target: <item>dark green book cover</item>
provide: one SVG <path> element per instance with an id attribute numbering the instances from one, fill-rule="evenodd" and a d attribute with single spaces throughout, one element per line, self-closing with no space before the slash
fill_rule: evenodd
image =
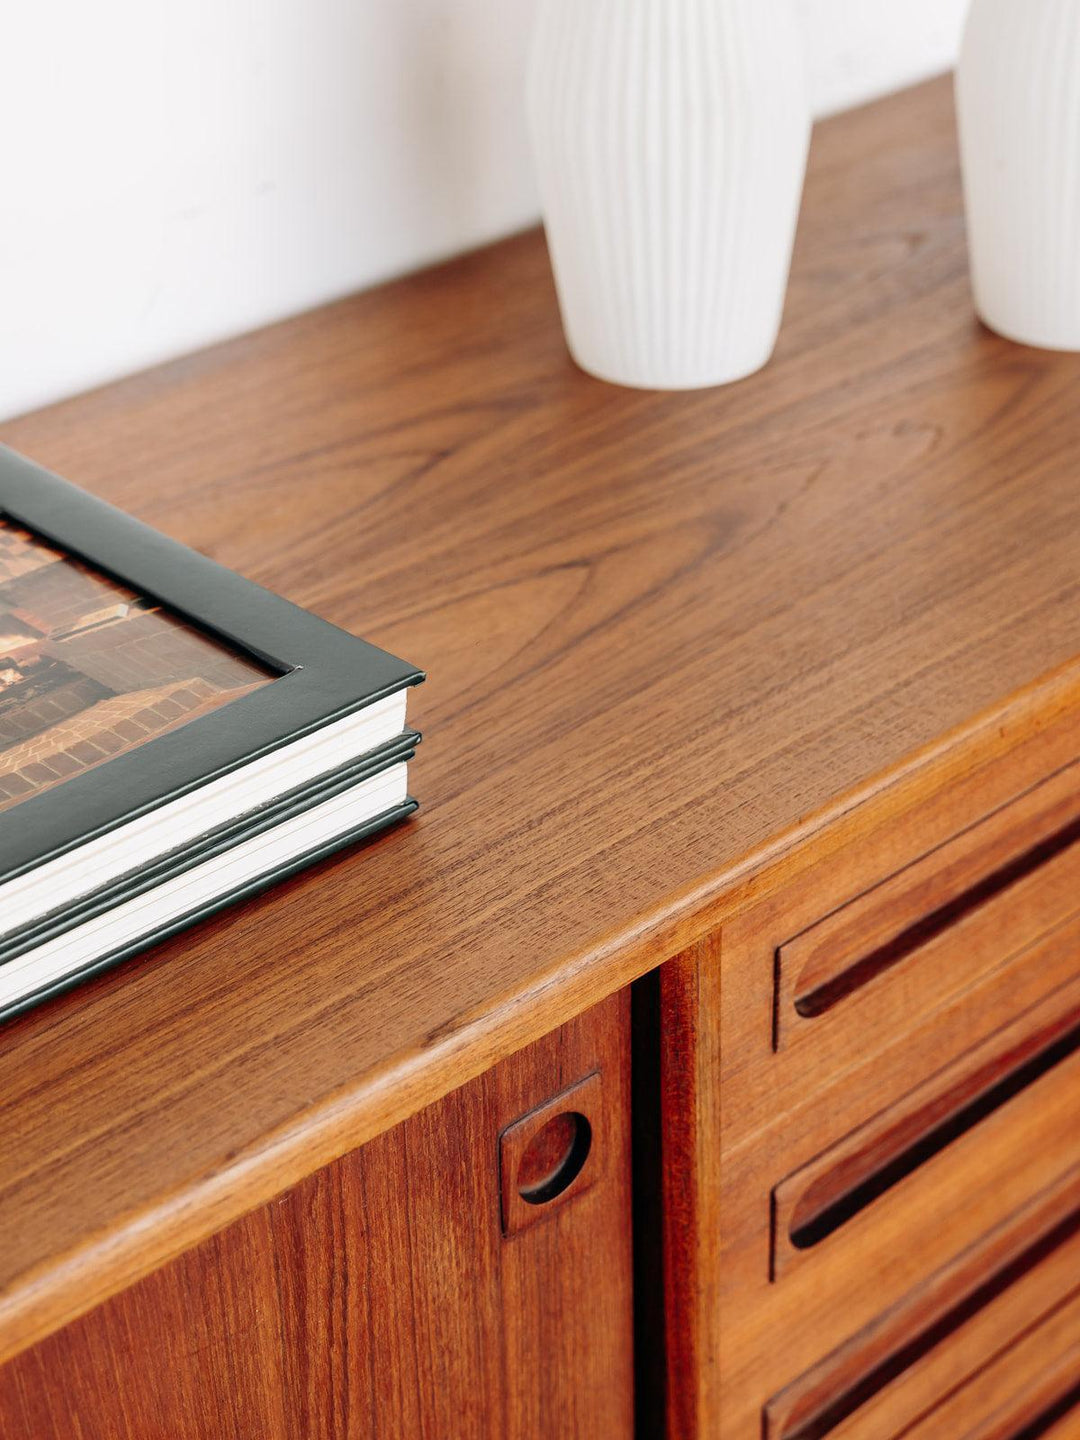
<path id="1" fill-rule="evenodd" d="M 216 856 L 223 855 L 409 758 L 418 737 L 404 726 L 404 692 L 424 678 L 421 672 L 160 534 L 0 446 L 0 1014 L 8 1012 L 13 977 L 35 950 Z M 156 936 L 173 930 L 412 811 L 416 803 L 406 797 L 304 851 L 274 862 L 269 871 L 158 927 Z M 120 958 L 120 951 L 95 958 L 93 968 Z"/>

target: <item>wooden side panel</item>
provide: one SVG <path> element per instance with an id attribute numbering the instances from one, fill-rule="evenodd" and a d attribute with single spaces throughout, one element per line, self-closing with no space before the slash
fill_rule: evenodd
<path id="1" fill-rule="evenodd" d="M 721 932 L 717 932 L 665 966 L 661 974 L 661 1057 L 664 1266 L 667 1343 L 668 1440 L 694 1440 L 714 1433 L 721 1434 L 720 1323 L 719 1279 L 724 1232 L 720 1201 L 721 1143 L 719 1068 Z"/>
<path id="2" fill-rule="evenodd" d="M 613 1440 L 633 1434 L 629 1094 L 629 995 L 619 995 L 293 1189 L 0 1369 L 0 1434 L 7 1440 L 223 1440 L 508 1440 L 553 1436 Z M 577 1183 L 541 1206 L 535 1222 L 505 1237 L 500 1204 L 500 1135 L 517 1121 L 592 1076 L 598 1077 L 573 1096 L 573 1111 L 586 1110 L 592 1145 Z M 531 1163 L 557 1163 L 558 1126 Z"/>

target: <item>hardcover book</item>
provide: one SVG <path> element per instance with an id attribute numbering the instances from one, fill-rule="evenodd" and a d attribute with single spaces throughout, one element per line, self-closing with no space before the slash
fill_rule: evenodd
<path id="1" fill-rule="evenodd" d="M 178 544 L 0 446 L 0 1018 L 32 1004 L 228 903 L 411 813 L 406 766 L 419 737 L 406 727 L 406 694 L 422 673 Z"/>

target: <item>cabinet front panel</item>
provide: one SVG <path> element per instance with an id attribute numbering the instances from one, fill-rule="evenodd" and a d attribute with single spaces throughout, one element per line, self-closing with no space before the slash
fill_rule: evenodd
<path id="1" fill-rule="evenodd" d="M 1080 717 L 1069 713 L 1014 751 L 929 789 L 894 798 L 856 843 L 814 840 L 815 852 L 663 970 L 661 1052 L 669 1334 L 669 1411 L 672 1440 L 998 1440 L 1033 1440 L 1077 1424 L 1066 1375 L 1080 1283 L 1080 765 Z"/>
<path id="2" fill-rule="evenodd" d="M 543 1435 L 620 1440 L 633 1434 L 628 995 L 615 997 L 257 1211 L 0 1369 L 0 1433 L 4 1440 L 433 1440 L 532 1440 Z"/>

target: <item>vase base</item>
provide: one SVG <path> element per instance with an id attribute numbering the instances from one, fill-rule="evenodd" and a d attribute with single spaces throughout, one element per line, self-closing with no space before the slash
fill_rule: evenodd
<path id="1" fill-rule="evenodd" d="M 977 312 L 980 320 L 985 328 L 1009 342 L 1026 347 L 1056 353 L 1071 354 L 1080 353 L 1080 331 L 1069 335 L 1053 335 L 991 318 L 980 308 Z"/>
<path id="2" fill-rule="evenodd" d="M 773 353 L 772 347 L 765 356 L 743 366 L 733 366 L 718 373 L 691 377 L 667 377 L 627 374 L 586 360 L 570 348 L 570 355 L 577 367 L 592 378 L 623 388 L 664 393 L 685 393 L 722 388 L 736 384 L 757 374 L 769 364 Z"/>

